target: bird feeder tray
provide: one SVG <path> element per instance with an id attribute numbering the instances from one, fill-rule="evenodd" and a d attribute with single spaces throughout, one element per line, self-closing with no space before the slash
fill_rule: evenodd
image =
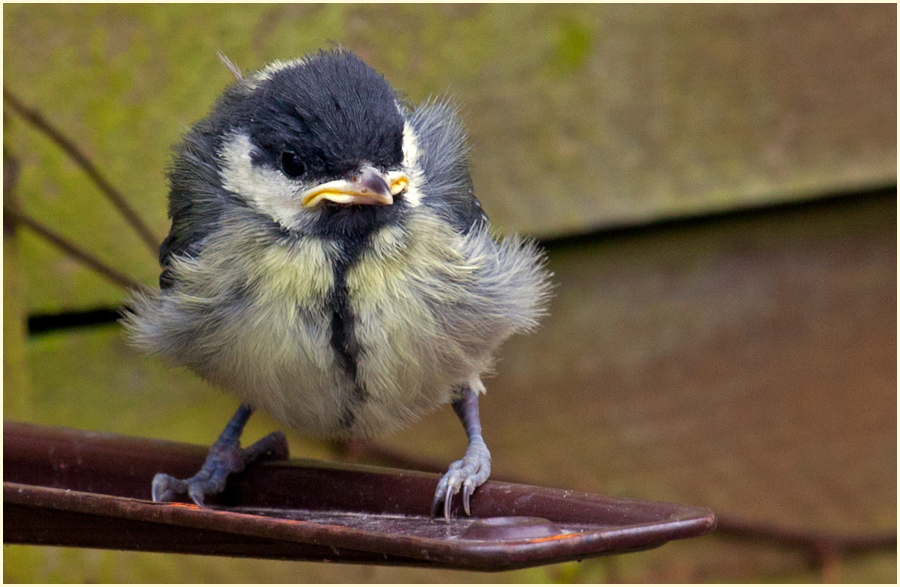
<path id="1" fill-rule="evenodd" d="M 181 478 L 195 474 L 206 457 L 207 447 L 107 434 L 6 422 L 4 426 L 4 542 L 11 543 L 296 560 L 399 565 L 499 571 L 653 548 L 672 540 L 704 535 L 715 526 L 715 515 L 706 508 L 599 496 L 580 492 L 493 481 L 481 486 L 473 496 L 471 518 L 460 512 L 458 495 L 450 521 L 430 515 L 432 496 L 441 475 L 392 469 L 301 460 L 270 460 L 258 462 L 230 478 L 225 491 L 205 509 L 188 502 L 156 503 L 150 501 L 151 478 L 160 470 Z"/>

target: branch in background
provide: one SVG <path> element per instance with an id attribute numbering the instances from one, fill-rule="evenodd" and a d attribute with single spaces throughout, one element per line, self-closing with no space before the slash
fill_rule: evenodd
<path id="1" fill-rule="evenodd" d="M 121 316 L 120 307 L 100 307 L 86 310 L 66 311 L 50 314 L 30 314 L 27 320 L 29 337 L 50 332 L 80 328 L 104 326 L 116 323 Z M 126 304 L 123 309 L 131 310 Z"/>
<path id="2" fill-rule="evenodd" d="M 812 530 L 793 530 L 776 525 L 751 522 L 727 516 L 717 516 L 718 522 L 714 533 L 720 536 L 746 541 L 756 541 L 785 548 L 798 549 L 805 551 L 811 563 L 821 569 L 823 582 L 830 583 L 837 582 L 841 557 L 848 554 L 897 550 L 897 536 L 896 532 L 873 533 L 851 536 L 820 532 Z"/>
<path id="3" fill-rule="evenodd" d="M 800 547 L 812 549 L 833 549 L 839 553 L 844 552 L 896 550 L 897 545 L 897 533 L 875 533 L 856 536 L 848 536 L 812 531 L 789 530 L 775 525 L 756 523 L 737 519 L 729 516 L 725 517 L 719 516 L 716 532 L 721 535 L 750 540 L 761 540 L 787 547 Z"/>
<path id="4" fill-rule="evenodd" d="M 94 256 L 56 233 L 36 220 L 21 212 L 17 212 L 4 205 L 4 219 L 13 221 L 33 231 L 74 258 L 115 284 L 127 289 L 141 289 L 145 287 L 119 271 L 110 267 Z"/>
<path id="5" fill-rule="evenodd" d="M 110 184 L 75 144 L 50 124 L 38 110 L 27 107 L 4 86 L 3 93 L 4 99 L 12 110 L 58 145 L 83 169 L 95 184 L 107 197 L 139 235 L 155 255 L 160 241 L 129 205 L 123 195 Z"/>
<path id="6" fill-rule="evenodd" d="M 20 173 L 20 165 L 17 159 L 11 156 L 8 152 L 7 145 L 3 144 L 3 202 L 4 210 L 9 209 L 10 211 L 17 212 L 19 208 L 18 201 L 13 195 L 13 188 L 17 184 Z M 3 223 L 3 228 L 4 236 L 15 236 L 15 225 L 13 221 L 4 214 Z"/>

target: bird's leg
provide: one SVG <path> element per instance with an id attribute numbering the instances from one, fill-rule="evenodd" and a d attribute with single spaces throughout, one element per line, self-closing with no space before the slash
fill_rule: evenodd
<path id="1" fill-rule="evenodd" d="M 186 493 L 197 506 L 204 507 L 205 496 L 223 492 L 228 475 L 243 470 L 245 466 L 267 452 L 272 452 L 281 457 L 286 458 L 288 453 L 287 443 L 283 433 L 279 432 L 272 433 L 243 450 L 240 445 L 240 436 L 253 410 L 249 405 L 242 404 L 231 418 L 217 440 L 211 447 L 206 460 L 200 470 L 194 476 L 187 479 L 178 479 L 163 473 L 155 474 L 152 483 L 152 500 L 158 502 L 171 501 L 175 495 Z"/>
<path id="2" fill-rule="evenodd" d="M 436 515 L 439 504 L 443 501 L 444 518 L 449 521 L 452 498 L 463 488 L 462 502 L 466 515 L 470 515 L 470 499 L 475 489 L 488 479 L 491 469 L 491 455 L 482 437 L 478 403 L 478 395 L 471 384 L 464 387 L 461 397 L 453 402 L 453 406 L 468 435 L 468 446 L 462 459 L 454 462 L 437 486 L 432 507 L 432 514 Z M 481 386 L 480 380 L 477 385 Z"/>

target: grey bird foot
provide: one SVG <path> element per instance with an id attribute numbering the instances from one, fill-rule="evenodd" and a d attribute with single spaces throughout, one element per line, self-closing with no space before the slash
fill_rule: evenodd
<path id="1" fill-rule="evenodd" d="M 176 495 L 187 494 L 196 505 L 203 508 L 206 496 L 217 495 L 224 490 L 227 478 L 230 474 L 242 471 L 246 466 L 266 453 L 272 453 L 279 458 L 286 458 L 288 454 L 287 440 L 282 432 L 274 432 L 242 450 L 238 441 L 222 443 L 222 439 L 213 444 L 205 462 L 196 475 L 186 479 L 179 479 L 163 473 L 155 474 L 152 483 L 152 499 L 156 502 L 170 502 Z"/>
<path id="2" fill-rule="evenodd" d="M 470 499 L 475 490 L 489 478 L 491 470 L 491 456 L 489 451 L 483 443 L 470 444 L 463 458 L 451 464 L 447 473 L 442 477 L 436 489 L 432 507 L 432 515 L 436 515 L 440 502 L 444 504 L 443 511 L 445 519 L 449 521 L 452 502 L 452 498 L 462 490 L 462 503 L 466 515 L 471 516 Z"/>

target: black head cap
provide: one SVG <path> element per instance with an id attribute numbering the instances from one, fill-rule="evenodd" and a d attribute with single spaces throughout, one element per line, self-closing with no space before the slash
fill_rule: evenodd
<path id="1" fill-rule="evenodd" d="M 255 165 L 270 165 L 278 169 L 284 164 L 284 152 L 295 154 L 299 161 L 294 161 L 292 171 L 302 171 L 308 180 L 323 180 L 341 177 L 355 170 L 364 162 L 381 169 L 396 168 L 402 163 L 403 117 L 398 109 L 398 97 L 383 77 L 353 54 L 345 51 L 322 52 L 299 61 L 271 68 L 248 80 L 256 88 L 240 97 L 236 91 L 223 106 L 230 111 L 229 122 L 246 132 L 259 150 L 253 156 Z"/>

